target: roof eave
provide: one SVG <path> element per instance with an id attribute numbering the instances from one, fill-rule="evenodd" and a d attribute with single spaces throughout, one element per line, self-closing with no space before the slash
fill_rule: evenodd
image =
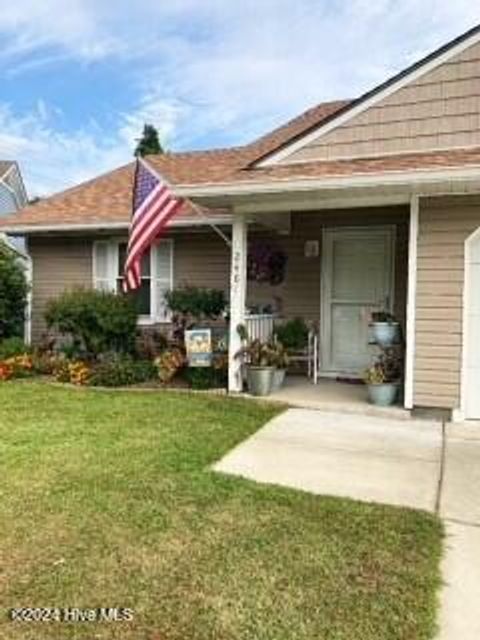
<path id="1" fill-rule="evenodd" d="M 328 191 L 332 190 L 367 187 L 374 187 L 383 188 L 391 186 L 411 187 L 412 191 L 433 185 L 456 182 L 460 183 L 475 180 L 480 180 L 480 165 L 468 167 L 448 167 L 440 169 L 433 169 L 429 168 L 406 171 L 393 171 L 377 173 L 361 173 L 350 175 L 334 175 L 326 177 L 300 177 L 280 179 L 251 181 L 236 181 L 220 183 L 176 185 L 176 191 L 178 195 L 199 200 L 215 197 L 272 194 L 286 192 Z"/>
<path id="2" fill-rule="evenodd" d="M 11 235 L 26 235 L 47 234 L 86 233 L 112 231 L 127 231 L 129 227 L 129 221 L 122 221 L 120 222 L 71 223 L 31 224 L 25 224 L 17 223 L 9 225 L 0 226 L 0 233 L 5 233 Z M 174 229 L 204 226 L 210 225 L 207 220 L 199 218 L 197 219 L 186 218 L 178 220 L 172 222 L 170 226 Z M 215 225 L 226 226 L 231 225 L 232 221 L 231 216 L 227 215 L 223 216 L 216 216 L 211 220 Z"/>

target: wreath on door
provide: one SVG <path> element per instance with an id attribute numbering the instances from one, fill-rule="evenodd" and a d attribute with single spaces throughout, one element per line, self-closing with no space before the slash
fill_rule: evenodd
<path id="1" fill-rule="evenodd" d="M 283 250 L 269 243 L 261 242 L 255 242 L 249 246 L 247 262 L 247 276 L 248 280 L 262 283 L 268 283 L 273 286 L 279 285 L 284 281 L 286 273 L 287 257 Z"/>

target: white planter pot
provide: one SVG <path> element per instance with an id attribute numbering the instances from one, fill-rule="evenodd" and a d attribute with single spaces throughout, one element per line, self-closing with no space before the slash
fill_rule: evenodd
<path id="1" fill-rule="evenodd" d="M 272 386 L 272 391 L 274 392 L 280 390 L 283 385 L 285 379 L 286 373 L 286 369 L 282 369 L 276 368 L 273 373 Z"/>
<path id="2" fill-rule="evenodd" d="M 369 402 L 375 405 L 384 407 L 393 405 L 395 402 L 397 397 L 399 385 L 396 381 L 392 383 L 372 384 L 367 384 L 368 396 Z"/>
<path id="3" fill-rule="evenodd" d="M 399 341 L 400 328 L 398 322 L 374 322 L 372 325 L 372 332 L 373 338 L 378 345 L 385 347 L 390 346 Z"/>

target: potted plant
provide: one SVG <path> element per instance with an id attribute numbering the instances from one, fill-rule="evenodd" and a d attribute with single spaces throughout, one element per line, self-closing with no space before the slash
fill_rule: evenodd
<path id="1" fill-rule="evenodd" d="M 287 349 L 291 351 L 301 351 L 307 347 L 309 330 L 305 321 L 301 317 L 296 317 L 280 325 L 277 325 L 274 330 L 274 334 L 277 342 L 279 342 Z"/>
<path id="2" fill-rule="evenodd" d="M 364 379 L 368 392 L 368 398 L 371 403 L 380 406 L 390 406 L 394 404 L 397 396 L 402 375 L 402 368 L 401 359 L 399 355 L 395 353 L 393 349 L 388 349 L 378 357 L 376 362 L 365 371 Z"/>
<path id="3" fill-rule="evenodd" d="M 271 345 L 271 361 L 275 368 L 273 374 L 272 387 L 272 391 L 278 391 L 283 386 L 289 361 L 288 355 L 284 345 L 279 342 L 276 342 Z"/>
<path id="4" fill-rule="evenodd" d="M 238 326 L 237 330 L 241 338 L 245 343 L 241 350 L 235 355 L 238 357 L 243 357 L 245 364 L 248 391 L 253 395 L 258 396 L 268 395 L 272 392 L 273 378 L 275 367 L 273 363 L 272 348 L 271 344 L 262 342 L 258 339 L 250 340 L 246 329 L 243 324 Z"/>
<path id="5" fill-rule="evenodd" d="M 382 347 L 388 347 L 399 341 L 400 331 L 400 327 L 393 314 L 385 311 L 372 312 L 371 322 L 372 336 L 375 342 Z"/>

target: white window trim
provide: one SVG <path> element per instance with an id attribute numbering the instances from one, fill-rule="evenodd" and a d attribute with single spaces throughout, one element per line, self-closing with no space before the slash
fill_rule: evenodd
<path id="1" fill-rule="evenodd" d="M 151 246 L 150 259 L 150 301 L 151 313 L 148 315 L 140 315 L 136 318 L 139 326 L 150 326 L 156 324 L 168 324 L 171 319 L 159 319 L 157 316 L 158 303 L 157 296 L 157 261 L 156 257 L 157 246 L 161 244 L 168 244 L 170 247 L 170 288 L 173 288 L 174 280 L 174 243 L 173 239 L 162 239 Z M 100 243 L 104 243 L 108 246 L 107 255 L 108 267 L 107 265 L 109 290 L 115 292 L 117 291 L 117 282 L 119 275 L 117 270 L 119 245 L 126 242 L 125 238 L 95 240 L 92 245 L 92 282 L 94 289 L 96 286 L 96 275 L 97 271 L 96 264 L 96 246 Z"/>

